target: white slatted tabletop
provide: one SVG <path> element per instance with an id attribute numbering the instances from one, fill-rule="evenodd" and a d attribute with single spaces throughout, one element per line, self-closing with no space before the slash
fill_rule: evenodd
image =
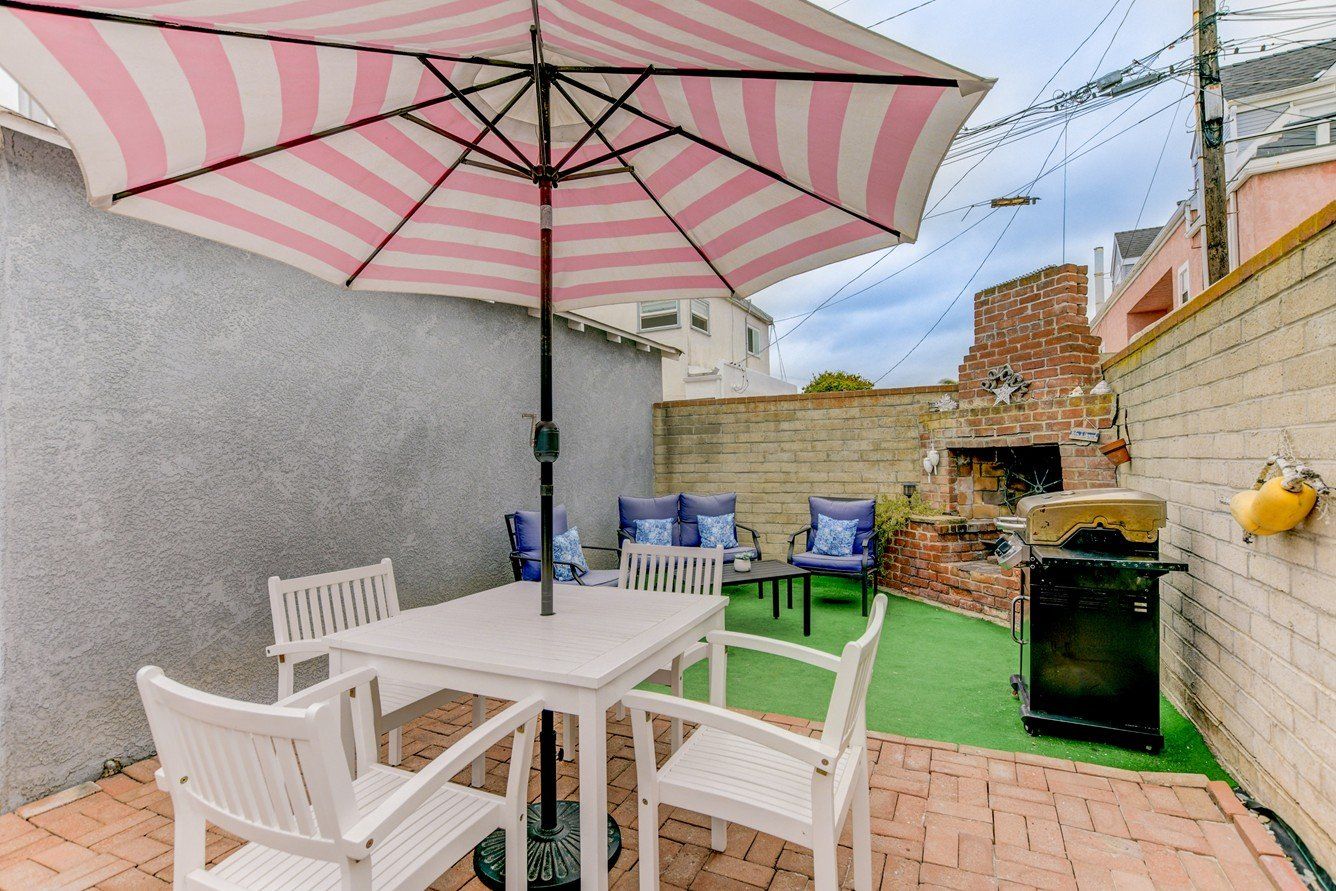
<path id="1" fill-rule="evenodd" d="M 331 673 L 372 665 L 382 676 L 512 700 L 537 693 L 551 710 L 579 716 L 582 886 L 595 889 L 607 889 L 606 843 L 606 712 L 620 697 L 680 655 L 712 629 L 723 628 L 726 597 L 559 585 L 554 592 L 555 616 L 539 616 L 539 585 L 535 582 L 516 582 L 328 636 Z"/>

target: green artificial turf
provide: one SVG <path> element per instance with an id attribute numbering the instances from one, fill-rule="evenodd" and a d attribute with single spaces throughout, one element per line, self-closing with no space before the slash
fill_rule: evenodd
<path id="1" fill-rule="evenodd" d="M 1022 727 L 1008 680 L 1016 670 L 1017 647 L 1004 627 L 905 598 L 891 597 L 868 702 L 868 729 L 905 736 L 1072 759 L 1128 769 L 1203 773 L 1214 779 L 1229 779 L 1207 748 L 1195 727 L 1164 699 L 1160 700 L 1165 747 L 1159 755 L 1092 742 L 1054 737 L 1029 737 Z M 813 576 L 813 633 L 809 639 L 801 635 L 801 589 L 795 584 L 795 610 L 784 608 L 785 585 L 781 583 L 781 618 L 772 619 L 768 583 L 765 600 L 758 600 L 754 583 L 728 587 L 727 629 L 797 642 L 836 654 L 866 626 L 859 609 L 857 582 Z M 831 689 L 831 674 L 804 664 L 754 652 L 732 650 L 729 657 L 728 706 L 823 720 Z M 686 674 L 686 695 L 701 700 L 708 700 L 708 670 L 702 662 Z"/>

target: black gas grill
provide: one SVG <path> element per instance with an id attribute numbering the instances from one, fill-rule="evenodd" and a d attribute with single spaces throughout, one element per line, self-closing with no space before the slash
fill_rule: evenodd
<path id="1" fill-rule="evenodd" d="M 1004 564 L 1023 566 L 1023 593 L 1012 601 L 1012 635 L 1020 647 L 1019 671 L 1010 681 L 1021 702 L 1021 719 L 1029 734 L 1052 733 L 1097 738 L 1158 752 L 1163 746 L 1159 717 L 1159 576 L 1187 569 L 1187 564 L 1161 561 L 1158 556 L 1159 529 L 1165 524 L 1165 502 L 1150 494 L 1124 489 L 1097 489 L 1032 496 L 1020 500 L 1015 517 L 998 519 L 998 526 L 1010 534 L 998 554 Z"/>

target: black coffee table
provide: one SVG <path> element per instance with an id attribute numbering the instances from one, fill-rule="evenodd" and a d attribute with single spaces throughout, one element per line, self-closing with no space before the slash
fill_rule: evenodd
<path id="1" fill-rule="evenodd" d="M 802 579 L 803 621 L 803 636 L 811 636 L 811 574 L 806 570 L 785 562 L 773 560 L 752 561 L 749 572 L 738 572 L 731 563 L 726 565 L 723 571 L 722 585 L 756 583 L 758 590 L 758 597 L 763 598 L 765 594 L 765 583 L 770 582 L 772 601 L 772 616 L 777 620 L 780 615 L 779 581 L 787 582 L 787 608 L 793 609 L 793 583 L 795 579 Z"/>

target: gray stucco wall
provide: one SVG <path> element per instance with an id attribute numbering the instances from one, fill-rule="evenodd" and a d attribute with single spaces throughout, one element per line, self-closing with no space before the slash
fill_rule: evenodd
<path id="1" fill-rule="evenodd" d="M 132 676 L 142 664 L 159 664 L 174 678 L 227 695 L 272 700 L 276 672 L 261 651 L 272 638 L 264 580 L 393 559 L 403 604 L 408 608 L 466 594 L 510 579 L 501 514 L 537 503 L 537 474 L 522 413 L 537 409 L 537 321 L 515 307 L 436 297 L 347 293 L 274 261 L 87 207 L 77 164 L 66 150 L 5 130 L 0 169 L 0 293 L 4 447 L 0 496 L 0 810 L 92 776 L 106 757 L 136 758 L 152 750 Z M 661 392 L 659 357 L 556 326 L 557 410 L 565 451 L 557 467 L 558 501 L 568 504 L 587 544 L 612 544 L 616 494 L 652 491 L 651 406 Z"/>

